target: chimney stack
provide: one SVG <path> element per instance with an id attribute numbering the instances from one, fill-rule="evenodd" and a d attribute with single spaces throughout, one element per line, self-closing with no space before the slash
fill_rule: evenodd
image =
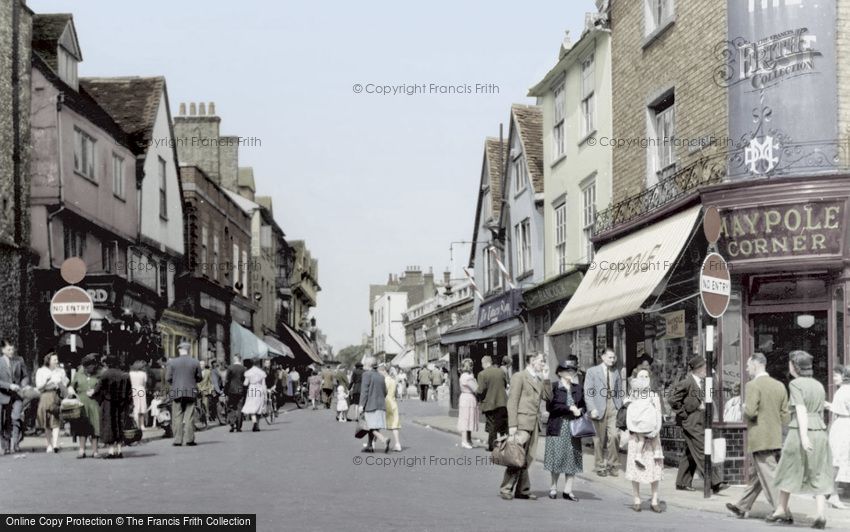
<path id="1" fill-rule="evenodd" d="M 208 114 L 211 116 L 215 116 L 216 115 L 215 110 L 215 103 L 213 102 L 209 102 L 208 110 Z"/>
<path id="2" fill-rule="evenodd" d="M 193 102 L 191 102 L 189 108 L 189 113 L 191 116 L 195 116 L 196 114 L 196 104 Z"/>
<path id="3" fill-rule="evenodd" d="M 450 285 L 451 277 L 451 272 L 447 270 L 445 270 L 443 276 L 444 283 L 447 287 L 448 286 Z"/>
<path id="4" fill-rule="evenodd" d="M 199 105 L 199 115 L 202 116 L 206 115 L 206 106 L 204 102 L 200 102 Z"/>
<path id="5" fill-rule="evenodd" d="M 186 112 L 186 106 L 185 102 L 181 102 L 179 108 L 179 115 L 184 116 L 185 116 Z"/>

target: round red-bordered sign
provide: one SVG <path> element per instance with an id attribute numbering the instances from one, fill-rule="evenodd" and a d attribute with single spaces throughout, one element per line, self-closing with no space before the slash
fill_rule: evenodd
<path id="1" fill-rule="evenodd" d="M 91 318 L 93 309 L 93 303 L 91 298 L 86 291 L 76 286 L 68 286 L 58 290 L 51 300 L 50 314 L 56 325 L 65 330 L 78 330 L 88 324 Z"/>
<path id="2" fill-rule="evenodd" d="M 703 305 L 709 315 L 714 318 L 719 318 L 724 314 L 729 304 L 731 292 L 731 279 L 725 259 L 717 253 L 709 253 L 703 263 L 700 276 L 700 294 Z"/>

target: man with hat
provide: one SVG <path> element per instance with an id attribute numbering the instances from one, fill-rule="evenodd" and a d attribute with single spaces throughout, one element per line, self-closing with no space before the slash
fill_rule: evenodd
<path id="1" fill-rule="evenodd" d="M 704 393 L 706 370 L 706 361 L 702 356 L 696 355 L 689 362 L 690 374 L 676 384 L 671 395 L 670 404 L 676 415 L 677 423 L 682 426 L 686 449 L 680 459 L 676 484 L 676 490 L 695 491 L 691 484 L 696 470 L 704 479 L 704 438 L 704 418 L 705 414 Z M 712 493 L 717 493 L 729 486 L 721 482 L 717 470 L 712 467 L 711 484 Z"/>
<path id="2" fill-rule="evenodd" d="M 174 437 L 173 446 L 181 446 L 185 440 L 187 446 L 195 446 L 194 435 L 194 421 L 195 403 L 198 392 L 197 385 L 203 377 L 199 361 L 189 356 L 190 345 L 183 341 L 178 347 L 179 356 L 168 360 L 166 367 L 166 380 L 170 386 L 169 396 L 172 401 L 172 424 Z"/>

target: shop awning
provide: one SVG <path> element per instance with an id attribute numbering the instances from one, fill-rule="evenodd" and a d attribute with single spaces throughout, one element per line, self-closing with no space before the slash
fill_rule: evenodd
<path id="1" fill-rule="evenodd" d="M 415 364 L 415 352 L 412 350 L 408 350 L 402 354 L 394 357 L 390 363 L 392 365 L 398 367 L 402 369 L 407 369 L 412 368 Z"/>
<path id="2" fill-rule="evenodd" d="M 314 363 L 323 364 L 321 357 L 317 354 L 306 340 L 296 331 L 284 323 L 283 326 L 283 342 L 292 350 L 296 362 L 306 364 Z"/>
<path id="3" fill-rule="evenodd" d="M 283 357 L 294 358 L 294 355 L 291 349 L 276 338 L 266 334 L 263 339 L 269 347 L 269 354 L 274 356 Z"/>
<path id="4" fill-rule="evenodd" d="M 519 318 L 513 318 L 482 329 L 474 326 L 457 329 L 453 328 L 443 334 L 440 340 L 441 344 L 445 345 L 457 343 L 464 343 L 492 339 L 507 335 L 515 330 L 520 329 L 523 325 Z"/>
<path id="5" fill-rule="evenodd" d="M 591 265 L 575 293 L 551 328 L 547 331 L 547 335 L 555 335 L 615 320 L 638 312 L 649 297 L 673 269 L 679 256 L 689 240 L 702 208 L 698 205 L 603 246 L 596 254 Z"/>
<path id="6" fill-rule="evenodd" d="M 263 358 L 267 358 L 269 347 L 265 342 L 261 340 L 249 330 L 235 322 L 231 322 L 230 332 L 231 354 L 240 356 L 242 359 Z"/>

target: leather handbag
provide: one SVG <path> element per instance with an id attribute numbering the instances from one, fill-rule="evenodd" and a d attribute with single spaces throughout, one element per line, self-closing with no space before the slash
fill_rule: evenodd
<path id="1" fill-rule="evenodd" d="M 573 438 L 582 438 L 593 437 L 597 434 L 589 415 L 586 413 L 580 417 L 570 421 L 570 431 Z"/>
<path id="2" fill-rule="evenodd" d="M 369 429 L 365 419 L 365 416 L 361 414 L 357 421 L 357 425 L 355 433 L 355 438 L 360 439 L 364 437 L 369 433 Z"/>
<path id="3" fill-rule="evenodd" d="M 496 440 L 491 456 L 493 464 L 516 468 L 521 468 L 525 466 L 526 462 L 526 451 L 524 446 L 517 441 L 515 437 L 511 436 L 503 436 Z"/>

